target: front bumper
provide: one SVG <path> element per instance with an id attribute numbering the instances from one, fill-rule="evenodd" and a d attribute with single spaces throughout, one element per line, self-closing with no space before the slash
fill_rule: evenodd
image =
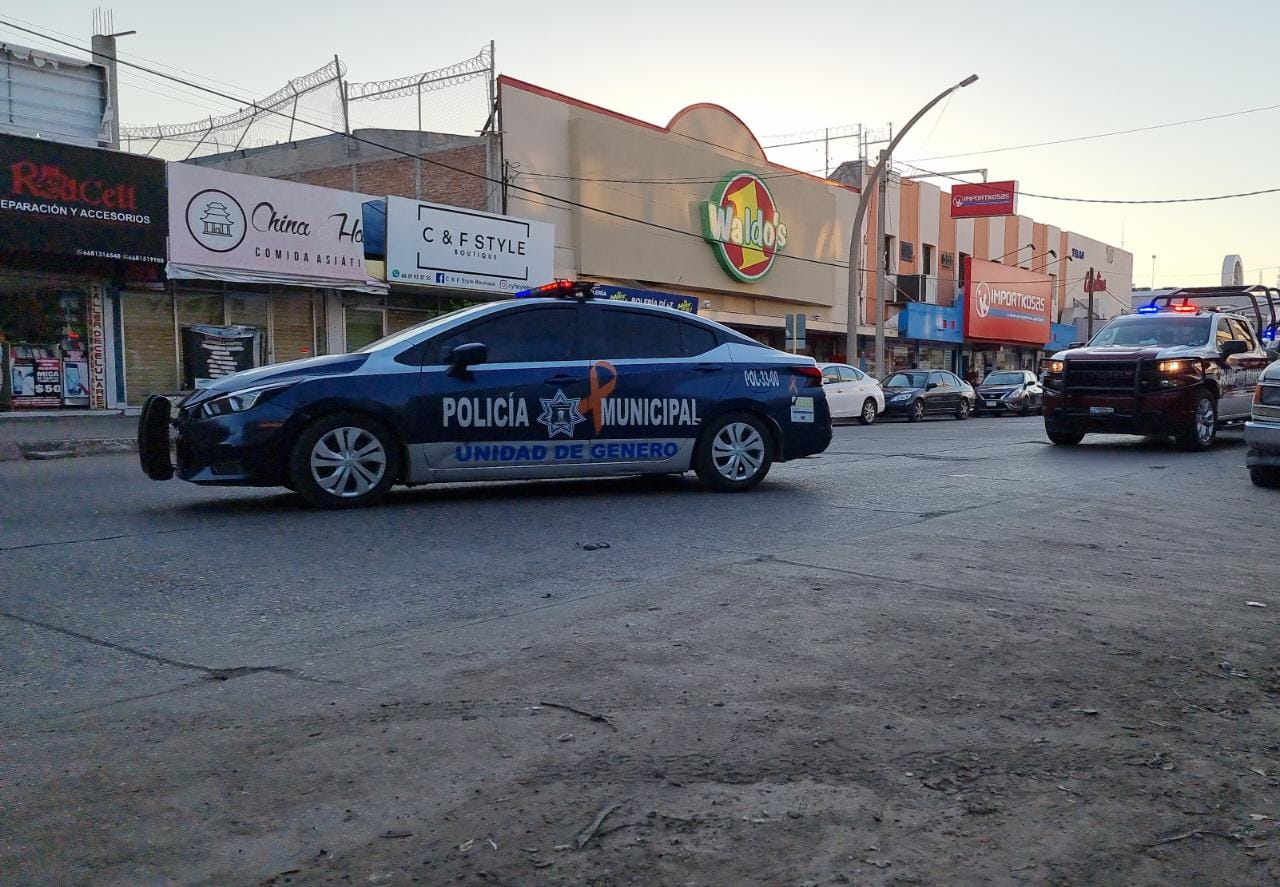
<path id="1" fill-rule="evenodd" d="M 1022 412 L 1024 400 L 1010 401 L 1006 399 L 1003 394 L 987 396 L 979 391 L 976 396 L 976 410 L 984 412 Z"/>
<path id="2" fill-rule="evenodd" d="M 1146 435 L 1177 434 L 1193 421 L 1199 388 L 1191 386 L 1181 388 L 1138 395 L 1090 392 L 1082 394 L 1064 393 L 1046 390 L 1043 401 L 1046 431 L 1069 433 L 1100 433 Z"/>
<path id="3" fill-rule="evenodd" d="M 886 399 L 885 406 L 881 414 L 885 417 L 905 417 L 909 415 L 916 399 L 912 398 L 905 401 L 895 402 L 890 399 Z"/>
<path id="4" fill-rule="evenodd" d="M 269 401 L 242 412 L 212 417 L 195 416 L 196 410 L 181 410 L 174 424 L 177 430 L 176 449 L 176 473 L 179 478 L 201 485 L 278 486 L 286 484 L 289 441 L 287 430 L 292 413 Z"/>
<path id="5" fill-rule="evenodd" d="M 1245 426 L 1245 438 L 1248 449 L 1246 463 L 1250 467 L 1264 466 L 1271 467 L 1280 467 L 1280 423 L 1270 422 L 1248 421 Z"/>

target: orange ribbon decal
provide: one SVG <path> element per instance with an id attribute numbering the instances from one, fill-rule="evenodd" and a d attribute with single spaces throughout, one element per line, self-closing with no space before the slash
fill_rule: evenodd
<path id="1" fill-rule="evenodd" d="M 601 360 L 592 364 L 589 373 L 589 395 L 581 402 L 580 411 L 585 414 L 589 412 L 592 417 L 596 434 L 601 433 L 603 426 L 602 402 L 616 389 L 618 375 L 615 366 L 607 361 Z M 602 383 L 600 369 L 607 371 L 608 376 Z"/>

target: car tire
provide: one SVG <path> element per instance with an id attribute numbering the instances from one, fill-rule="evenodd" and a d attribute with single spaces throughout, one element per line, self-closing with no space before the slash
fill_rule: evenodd
<path id="1" fill-rule="evenodd" d="M 1202 452 L 1208 450 L 1213 444 L 1216 438 L 1217 424 L 1217 403 L 1208 391 L 1202 390 L 1197 392 L 1197 397 L 1191 418 L 1175 436 L 1176 441 L 1181 449 L 1188 452 Z"/>
<path id="2" fill-rule="evenodd" d="M 380 421 L 358 413 L 336 413 L 321 418 L 304 428 L 295 441 L 289 456 L 289 485 L 310 505 L 321 508 L 348 508 L 372 505 L 383 499 L 400 477 L 402 465 L 400 444 L 394 433 Z"/>
<path id="3" fill-rule="evenodd" d="M 960 421 L 968 420 L 970 413 L 970 408 L 968 400 L 964 398 L 962 398 L 961 402 L 955 413 L 955 418 Z"/>
<path id="4" fill-rule="evenodd" d="M 1054 445 L 1061 446 L 1070 447 L 1078 445 L 1084 438 L 1084 433 L 1047 431 L 1047 435 L 1049 439 Z"/>
<path id="5" fill-rule="evenodd" d="M 908 421 L 913 423 L 923 421 L 925 417 L 925 405 L 923 399 L 917 399 L 911 406 L 908 415 Z"/>
<path id="6" fill-rule="evenodd" d="M 701 435 L 694 455 L 694 468 L 703 485 L 718 492 L 744 492 L 758 485 L 769 472 L 773 459 L 773 444 L 770 433 L 762 419 L 750 413 L 730 413 L 713 420 Z"/>
<path id="7" fill-rule="evenodd" d="M 874 398 L 867 398 L 864 402 L 858 420 L 863 425 L 870 425 L 874 423 L 878 415 L 878 410 Z"/>
<path id="8" fill-rule="evenodd" d="M 1280 469 L 1272 466 L 1254 466 L 1249 468 L 1250 479 L 1253 485 L 1265 488 L 1280 488 Z"/>

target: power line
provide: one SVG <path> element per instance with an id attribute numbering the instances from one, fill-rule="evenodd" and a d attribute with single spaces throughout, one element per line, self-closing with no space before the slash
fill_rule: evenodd
<path id="1" fill-rule="evenodd" d="M 927 157 L 917 159 L 923 162 L 946 159 L 952 159 L 977 155 L 1000 153 L 1086 141 L 1164 129 L 1271 111 L 1280 109 L 1280 104 L 1270 105 L 1203 117 L 1120 130 L 1019 145 Z"/>

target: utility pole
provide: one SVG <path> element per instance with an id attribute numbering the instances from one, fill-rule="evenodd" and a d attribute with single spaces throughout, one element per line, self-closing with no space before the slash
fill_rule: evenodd
<path id="1" fill-rule="evenodd" d="M 1151 287 L 1154 291 L 1156 284 L 1155 285 L 1156 276 L 1156 265 L 1157 255 L 1153 253 L 1151 257 L 1152 261 L 1152 272 Z"/>
<path id="2" fill-rule="evenodd" d="M 1095 277 L 1096 273 L 1094 268 L 1090 267 L 1085 278 L 1085 286 L 1087 293 L 1087 309 L 1088 313 L 1087 322 L 1087 330 L 1086 341 L 1091 341 L 1093 334 L 1094 308 L 1095 292 Z"/>
<path id="3" fill-rule="evenodd" d="M 852 361 L 857 351 L 857 334 L 860 302 L 864 277 L 860 267 L 860 260 L 864 223 L 870 191 L 880 184 L 887 161 L 903 138 L 918 121 L 939 102 L 957 90 L 970 85 L 978 80 L 978 75 L 973 74 L 940 93 L 917 112 L 890 142 L 870 176 L 862 183 L 851 231 L 848 261 L 848 275 L 846 349 L 846 358 Z M 877 342 L 883 342 L 883 299 L 877 311 Z M 882 367 L 881 357 L 877 353 L 877 375 Z M 881 208 L 885 204 L 881 198 Z M 883 236 L 883 228 L 878 233 Z"/>
<path id="4" fill-rule="evenodd" d="M 887 223 L 887 214 L 886 209 L 888 192 L 886 175 L 881 175 L 878 185 L 877 204 L 876 233 L 877 242 L 868 246 L 875 251 L 874 291 L 876 302 L 875 337 L 875 367 L 873 375 L 882 379 L 885 374 L 885 325 L 887 314 L 885 280 L 889 270 L 888 265 L 890 259 L 885 231 Z M 888 151 L 882 151 L 879 162 L 882 166 L 888 164 Z"/>

